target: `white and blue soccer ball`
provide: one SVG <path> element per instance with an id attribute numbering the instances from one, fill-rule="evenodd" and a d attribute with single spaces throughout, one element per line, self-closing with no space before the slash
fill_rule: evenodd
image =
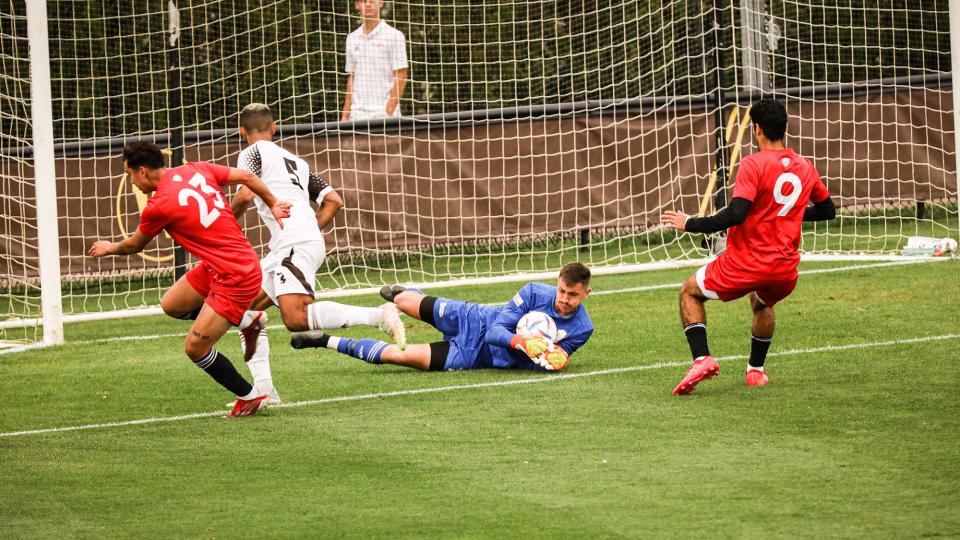
<path id="1" fill-rule="evenodd" d="M 542 312 L 536 311 L 530 311 L 521 317 L 517 324 L 516 333 L 521 336 L 530 338 L 534 337 L 538 337 L 546 339 L 551 342 L 555 341 L 557 337 L 558 331 L 555 321 L 548 315 Z"/>

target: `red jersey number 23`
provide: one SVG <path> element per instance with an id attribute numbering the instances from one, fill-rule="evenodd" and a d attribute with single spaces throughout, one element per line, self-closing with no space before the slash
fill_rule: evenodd
<path id="1" fill-rule="evenodd" d="M 178 195 L 178 201 L 181 206 L 188 206 L 189 201 L 192 199 L 196 201 L 199 214 L 199 219 L 202 226 L 207 229 L 221 214 L 220 209 L 225 209 L 225 204 L 221 192 L 214 187 L 208 185 L 205 177 L 196 172 L 187 183 L 193 188 L 185 187 L 181 188 Z M 209 207 L 207 201 L 197 190 L 201 191 L 206 194 L 210 194 L 214 195 L 214 209 Z M 184 181 L 180 175 L 174 175 L 172 179 L 175 183 Z"/>

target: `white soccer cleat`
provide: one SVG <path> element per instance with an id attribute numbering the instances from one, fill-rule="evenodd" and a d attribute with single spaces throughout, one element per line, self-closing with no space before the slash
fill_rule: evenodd
<path id="1" fill-rule="evenodd" d="M 275 387 L 272 387 L 269 392 L 266 393 L 266 397 L 261 404 L 261 408 L 265 408 L 269 406 L 273 406 L 282 404 L 282 400 L 281 400 Z M 226 408 L 231 408 L 235 406 L 236 401 L 232 401 L 225 404 Z"/>
<path id="2" fill-rule="evenodd" d="M 273 386 L 267 394 L 267 398 L 264 402 L 265 406 L 274 406 L 282 404 L 282 401 L 275 387 Z"/>
<path id="3" fill-rule="evenodd" d="M 406 342 L 405 327 L 399 315 L 398 309 L 393 303 L 381 305 L 382 313 L 382 319 L 379 327 L 390 336 L 394 342 L 401 350 L 405 348 Z"/>

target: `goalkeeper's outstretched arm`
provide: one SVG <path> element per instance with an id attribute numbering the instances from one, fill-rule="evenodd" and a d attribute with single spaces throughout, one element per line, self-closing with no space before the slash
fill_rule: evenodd
<path id="1" fill-rule="evenodd" d="M 499 346 L 505 348 L 515 348 L 514 338 L 518 337 L 514 331 L 518 322 L 527 312 L 526 306 L 531 300 L 529 296 L 531 285 L 527 284 L 519 290 L 512 300 L 508 302 L 501 311 L 486 333 L 485 340 L 487 344 Z"/>

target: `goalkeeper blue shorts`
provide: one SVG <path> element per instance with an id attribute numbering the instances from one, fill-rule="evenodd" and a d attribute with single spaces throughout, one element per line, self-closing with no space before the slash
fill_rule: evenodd
<path id="1" fill-rule="evenodd" d="M 485 341 L 486 325 L 481 307 L 477 304 L 463 301 L 437 297 L 433 307 L 433 326 L 443 333 L 443 339 L 449 343 L 450 347 L 443 369 L 447 371 L 452 370 L 466 370 L 492 367 L 491 356 Z"/>

